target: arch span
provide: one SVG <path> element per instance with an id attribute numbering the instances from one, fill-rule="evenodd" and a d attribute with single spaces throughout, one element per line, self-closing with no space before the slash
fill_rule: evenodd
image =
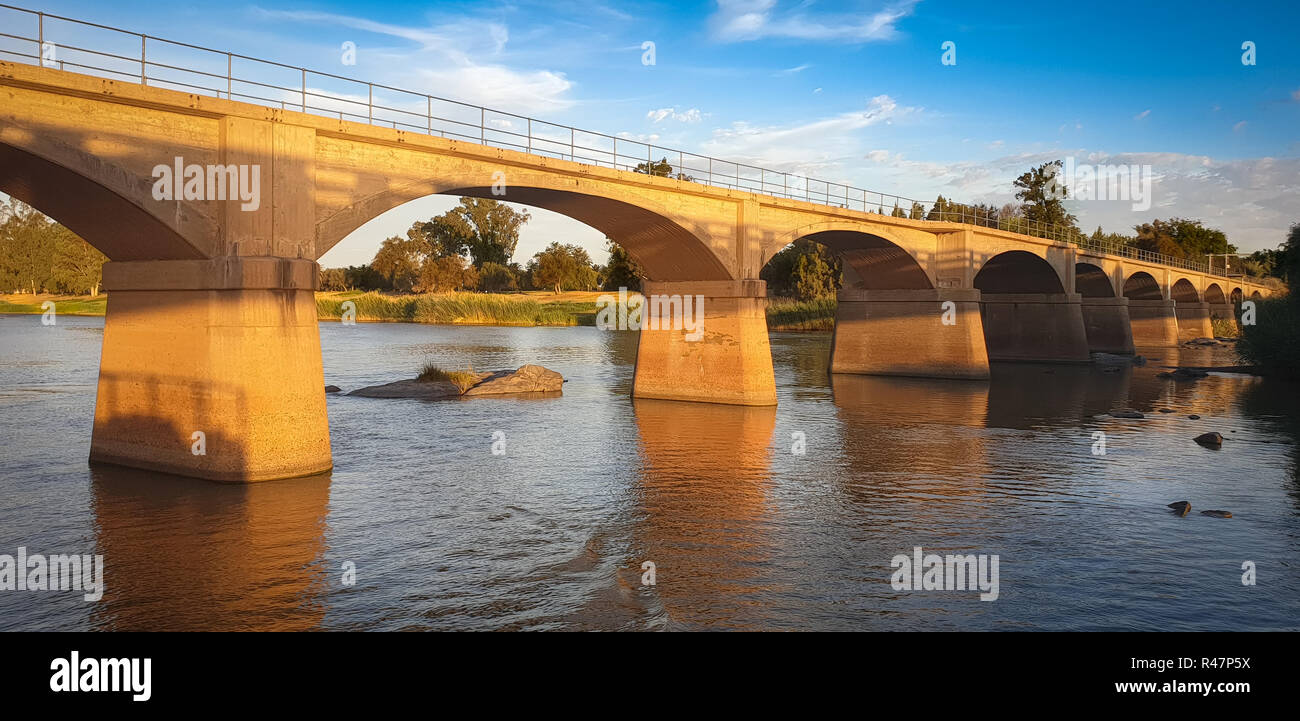
<path id="1" fill-rule="evenodd" d="M 1209 303 L 1221 305 L 1228 303 L 1227 298 L 1223 292 L 1222 288 L 1216 283 L 1211 283 L 1206 289 L 1204 293 L 1204 300 Z"/>
<path id="2" fill-rule="evenodd" d="M 323 253 L 361 225 L 386 211 L 416 199 L 430 195 L 462 196 L 505 201 L 552 211 L 574 219 L 598 230 L 622 246 L 645 270 L 651 281 L 691 280 L 732 280 L 731 275 L 713 250 L 702 239 L 706 229 L 671 219 L 666 211 L 645 200 L 636 204 L 581 192 L 540 187 L 508 186 L 506 194 L 494 193 L 492 186 L 440 187 L 424 182 L 396 190 L 385 191 L 363 199 L 317 223 L 317 253 Z"/>
<path id="3" fill-rule="evenodd" d="M 1092 264 L 1079 262 L 1075 264 L 1076 282 L 1076 290 L 1085 297 L 1092 298 L 1112 298 L 1116 296 L 1115 290 L 1110 279 L 1102 268 Z"/>
<path id="4" fill-rule="evenodd" d="M 974 279 L 974 286 L 983 293 L 1002 294 L 1060 294 L 1065 292 L 1062 282 L 1053 266 L 1038 255 L 1027 251 L 1014 250 L 1000 253 L 985 261 Z"/>
<path id="5" fill-rule="evenodd" d="M 1241 287 L 1233 287 L 1229 296 L 1231 304 L 1238 305 L 1243 299 L 1244 295 Z"/>
<path id="6" fill-rule="evenodd" d="M 207 257 L 203 250 L 180 234 L 174 227 L 128 198 L 152 198 L 148 185 L 107 161 L 75 148 L 60 147 L 61 152 L 43 154 L 0 141 L 0 190 L 40 211 L 68 228 L 114 261 L 151 260 L 193 260 Z M 204 215 L 184 201 L 170 201 L 176 221 L 190 221 L 203 227 L 208 238 L 216 235 Z M 9 138 L 13 132 L 4 132 L 2 137 Z"/>
<path id="7" fill-rule="evenodd" d="M 801 237 L 822 244 L 842 260 L 845 268 L 844 287 L 856 290 L 924 290 L 933 289 L 934 285 L 926 272 L 909 252 L 891 241 L 877 235 L 861 231 L 839 230 L 822 230 Z"/>
<path id="8" fill-rule="evenodd" d="M 1163 294 L 1159 284 L 1151 274 L 1142 271 L 1131 274 L 1125 282 L 1123 296 L 1131 300 L 1163 300 Z"/>
<path id="9" fill-rule="evenodd" d="M 1187 278 L 1180 278 L 1172 286 L 1170 292 L 1171 297 L 1176 301 L 1183 302 L 1197 303 L 1201 302 L 1201 297 L 1193 284 Z"/>

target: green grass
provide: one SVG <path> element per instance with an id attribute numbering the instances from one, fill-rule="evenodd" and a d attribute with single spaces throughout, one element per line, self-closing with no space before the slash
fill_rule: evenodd
<path id="1" fill-rule="evenodd" d="M 417 381 L 428 382 L 449 382 L 456 386 L 462 394 L 479 382 L 479 376 L 473 371 L 472 366 L 466 371 L 445 371 L 431 362 L 425 364 L 417 377 Z"/>
<path id="2" fill-rule="evenodd" d="M 55 303 L 55 313 L 63 315 L 92 316 L 105 316 L 106 297 L 102 295 L 94 298 L 85 297 L 81 299 L 69 298 L 51 298 Z M 45 312 L 41 305 L 42 301 L 31 303 L 14 303 L 0 299 L 0 313 L 41 314 Z"/>
<path id="3" fill-rule="evenodd" d="M 393 297 L 370 292 L 342 298 L 336 295 L 317 298 L 318 319 L 341 319 L 343 311 L 342 303 L 350 299 L 356 306 L 356 321 L 516 326 L 569 326 L 594 324 L 595 303 L 577 302 L 542 303 L 530 298 L 496 294 L 466 293 Z"/>
<path id="4" fill-rule="evenodd" d="M 766 312 L 769 330 L 787 330 L 828 331 L 833 330 L 837 304 L 835 297 L 827 297 L 806 301 L 802 301 L 786 298 L 774 298 L 770 300 Z"/>
<path id="5" fill-rule="evenodd" d="M 1242 325 L 1241 339 L 1237 342 L 1237 352 L 1244 362 L 1259 367 L 1264 374 L 1295 379 L 1300 379 L 1300 297 L 1293 293 L 1278 297 L 1256 300 L 1256 316 L 1254 325 Z"/>

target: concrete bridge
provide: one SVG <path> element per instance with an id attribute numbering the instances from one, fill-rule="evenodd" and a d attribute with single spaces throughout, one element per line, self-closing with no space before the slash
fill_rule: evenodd
<path id="1" fill-rule="evenodd" d="M 800 237 L 822 242 L 845 261 L 831 362 L 833 372 L 986 380 L 990 361 L 1085 362 L 1093 349 L 1128 354 L 1137 345 L 1174 345 L 1182 338 L 1211 335 L 1210 317 L 1233 317 L 1232 302 L 1268 294 L 1263 286 L 1183 268 L 1082 250 L 1071 244 L 960 223 L 930 222 L 651 175 L 357 122 L 19 63 L 0 62 L 0 189 L 63 223 L 107 255 L 103 286 L 109 291 L 91 459 L 225 481 L 251 481 L 323 472 L 332 467 L 315 303 L 319 257 L 363 223 L 407 201 L 433 194 L 494 198 L 552 210 L 593 226 L 623 246 L 647 271 L 646 293 L 704 295 L 704 339 L 690 343 L 681 331 L 641 331 L 633 396 L 744 405 L 774 405 L 776 396 L 759 271 L 776 252 Z M 156 200 L 154 168 L 177 160 L 207 168 L 235 165 L 260 168 L 260 200 L 254 210 L 237 199 L 211 199 L 197 189 L 180 199 Z M 205 435 L 206 454 L 193 454 L 196 432 Z"/>

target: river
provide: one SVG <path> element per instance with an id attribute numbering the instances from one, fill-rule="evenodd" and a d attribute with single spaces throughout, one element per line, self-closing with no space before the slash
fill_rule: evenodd
<path id="1" fill-rule="evenodd" d="M 1163 363 L 1231 363 L 1224 349 L 1147 349 L 1145 367 L 996 365 L 991 383 L 827 375 L 829 334 L 772 333 L 779 407 L 763 409 L 630 399 L 636 337 L 592 328 L 457 327 L 402 324 L 320 325 L 326 382 L 347 389 L 412 376 L 425 361 L 490 370 L 537 362 L 568 378 L 562 397 L 428 401 L 328 397 L 334 471 L 322 476 L 241 486 L 87 464 L 103 318 L 59 317 L 57 326 L 41 326 L 39 316 L 0 315 L 0 552 L 103 554 L 106 590 L 96 603 L 73 591 L 0 591 L 0 630 L 274 629 L 767 630 L 1296 629 L 1300 622 L 1300 430 L 1296 386 L 1225 374 L 1183 384 L 1155 377 Z M 978 591 L 895 590 L 891 560 L 920 546 L 927 553 L 998 556 L 998 598 L 982 602 Z M 1212 429 L 1228 439 L 1218 451 L 1199 447 L 1191 438 Z M 1148 414 L 1145 419 L 1117 419 L 1104 414 L 1128 407 Z M 1165 504 L 1190 500 L 1191 514 L 1175 517 Z M 1201 516 L 1201 509 L 1229 509 L 1231 519 Z M 643 584 L 645 561 L 654 563 L 654 585 Z M 1246 562 L 1255 568 L 1255 584 L 1243 585 Z"/>

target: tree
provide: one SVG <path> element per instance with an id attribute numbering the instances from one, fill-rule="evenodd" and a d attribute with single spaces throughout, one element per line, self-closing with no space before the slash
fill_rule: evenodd
<path id="1" fill-rule="evenodd" d="M 1167 221 L 1155 220 L 1135 226 L 1137 236 L 1132 245 L 1137 248 L 1177 258 L 1185 258 L 1201 261 L 1207 254 L 1236 253 L 1236 248 L 1227 242 L 1226 234 L 1219 230 L 1206 227 L 1199 221 L 1175 218 Z M 1215 266 L 1222 268 L 1224 262 L 1222 258 L 1215 259 Z"/>
<path id="2" fill-rule="evenodd" d="M 426 257 L 421 266 L 413 289 L 422 293 L 446 293 L 477 286 L 480 274 L 460 255 L 448 255 L 440 257 Z"/>
<path id="3" fill-rule="evenodd" d="M 508 266 L 492 262 L 486 262 L 478 269 L 479 279 L 478 286 L 480 290 L 491 292 L 498 292 L 514 290 L 518 290 L 518 279 L 514 271 Z"/>
<path id="4" fill-rule="evenodd" d="M 596 287 L 597 275 L 586 251 L 577 245 L 552 242 L 546 249 L 536 254 L 529 263 L 528 272 L 536 286 L 553 289 L 557 295 L 564 290 L 587 290 Z"/>
<path id="5" fill-rule="evenodd" d="M 622 288 L 636 291 L 640 291 L 642 287 L 642 281 L 645 276 L 644 270 L 627 252 L 623 247 L 608 238 L 605 246 L 609 254 L 609 259 L 603 269 L 601 287 L 605 291 L 616 291 Z"/>
<path id="6" fill-rule="evenodd" d="M 766 282 L 771 295 L 804 299 L 826 294 L 826 288 L 832 293 L 842 285 L 842 262 L 822 244 L 806 238 L 801 238 L 790 244 L 773 256 L 760 272 L 760 278 Z M 802 261 L 805 256 L 815 257 L 816 261 Z"/>
<path id="7" fill-rule="evenodd" d="M 427 222 L 415 224 L 410 232 L 427 244 L 426 254 L 435 257 L 454 255 L 468 255 L 477 269 L 489 262 L 504 265 L 509 263 L 518 243 L 520 229 L 530 218 L 528 211 L 517 211 L 496 200 L 461 197 L 457 206 Z"/>
<path id="8" fill-rule="evenodd" d="M 796 298 L 800 300 L 811 300 L 835 295 L 837 283 L 828 264 L 817 254 L 801 254 L 796 263 L 792 277 L 793 284 Z"/>
<path id="9" fill-rule="evenodd" d="M 1070 227 L 1074 226 L 1076 218 L 1066 210 L 1062 200 L 1068 196 L 1068 189 L 1059 174 L 1063 162 L 1057 160 L 1036 167 L 1018 177 L 1012 184 L 1018 189 L 1014 197 L 1022 201 L 1021 210 L 1023 217 L 1029 221 L 1050 225 Z"/>
<path id="10" fill-rule="evenodd" d="M 910 219 L 917 220 L 925 219 L 925 210 L 923 205 L 918 202 L 913 201 L 911 210 L 909 215 Z"/>
<path id="11" fill-rule="evenodd" d="M 673 168 L 667 161 L 665 156 L 660 161 L 654 162 L 649 161 L 638 164 L 634 169 L 635 172 L 663 177 L 673 177 Z M 675 177 L 680 180 L 693 181 L 694 177 L 678 172 Z"/>
<path id="12" fill-rule="evenodd" d="M 66 228 L 58 224 L 52 224 L 48 231 L 54 238 L 53 269 L 53 279 L 63 292 L 78 293 L 85 291 L 92 296 L 98 295 L 102 279 L 102 266 L 108 260 L 106 256 Z"/>
<path id="13" fill-rule="evenodd" d="M 399 292 L 411 292 L 419 280 L 422 267 L 427 256 L 427 245 L 417 236 L 414 225 L 406 238 L 393 236 L 383 241 L 370 266 L 383 277 L 390 288 Z"/>
<path id="14" fill-rule="evenodd" d="M 897 200 L 894 207 L 890 215 L 893 217 L 905 218 L 908 215 L 900 208 Z"/>

